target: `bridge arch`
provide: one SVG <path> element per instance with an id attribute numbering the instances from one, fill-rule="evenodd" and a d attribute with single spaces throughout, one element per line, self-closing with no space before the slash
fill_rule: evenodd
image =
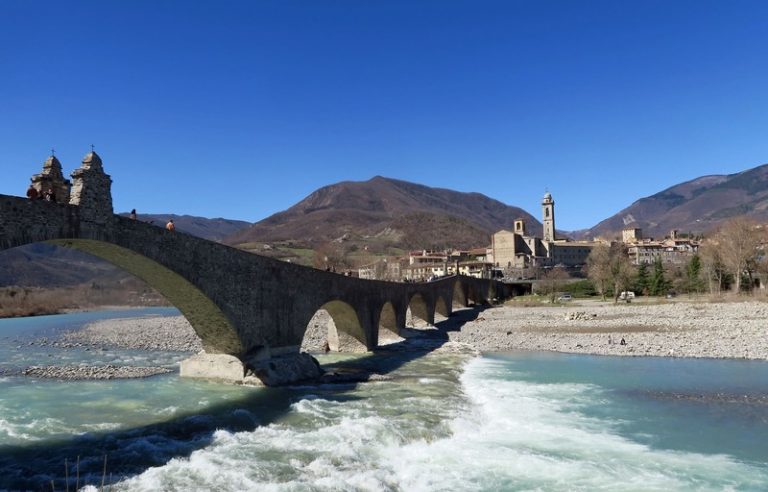
<path id="1" fill-rule="evenodd" d="M 43 242 L 77 250 L 102 259 L 133 275 L 142 280 L 161 294 L 185 317 L 201 340 L 204 350 L 209 353 L 241 353 L 243 348 L 235 329 L 221 310 L 199 289 L 179 274 L 138 253 L 108 242 L 90 239 L 53 239 L 45 241 L 35 241 L 30 235 L 28 244 Z"/>
<path id="2" fill-rule="evenodd" d="M 384 303 L 381 309 L 379 319 L 379 326 L 388 330 L 396 334 L 399 332 L 399 328 L 397 316 L 393 303 L 389 301 Z"/>
<path id="3" fill-rule="evenodd" d="M 325 311 L 330 316 L 326 326 L 325 335 L 329 350 L 336 352 L 363 352 L 367 351 L 368 343 L 368 339 L 355 309 L 349 304 L 340 300 L 332 300 L 322 305 L 317 311 Z"/>
<path id="4" fill-rule="evenodd" d="M 416 293 L 411 296 L 408 306 L 410 310 L 412 320 L 412 324 L 415 320 L 412 318 L 417 318 L 429 325 L 434 325 L 434 313 L 429 304 L 428 301 L 422 293 Z"/>
<path id="5" fill-rule="evenodd" d="M 457 308 L 463 308 L 468 306 L 467 293 L 467 289 L 465 285 L 460 280 L 456 280 L 454 284 L 452 296 L 452 307 Z"/>
<path id="6" fill-rule="evenodd" d="M 450 302 L 446 302 L 444 296 L 438 294 L 435 304 L 435 315 L 440 315 L 446 318 L 450 316 L 452 311 Z"/>

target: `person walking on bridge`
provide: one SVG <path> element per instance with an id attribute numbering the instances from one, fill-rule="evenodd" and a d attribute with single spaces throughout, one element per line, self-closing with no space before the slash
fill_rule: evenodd
<path id="1" fill-rule="evenodd" d="M 166 228 L 167 230 L 172 232 L 175 231 L 175 226 L 173 220 L 174 219 L 169 219 L 168 223 L 166 224 Z"/>

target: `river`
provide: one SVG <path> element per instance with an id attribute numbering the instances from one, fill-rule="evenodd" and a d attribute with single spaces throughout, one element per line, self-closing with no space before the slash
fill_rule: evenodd
<path id="1" fill-rule="evenodd" d="M 60 349 L 28 343 L 96 319 L 175 314 L 171 309 L 87 313 L 19 319 L 0 320 L 0 372 L 11 374 L 0 378 L 0 489 L 65 490 L 65 473 L 73 490 L 76 484 L 96 491 L 103 481 L 113 490 L 258 490 L 473 491 L 530 490 L 767 490 L 768 478 L 768 362 L 726 360 L 598 357 L 545 353 L 490 354 L 483 356 L 394 354 L 377 361 L 368 356 L 320 356 L 326 367 L 374 362 L 386 370 L 389 379 L 361 384 L 310 385 L 287 388 L 249 388 L 181 380 L 176 373 L 137 380 L 59 382 L 15 375 L 22 366 L 37 364 L 108 363 L 175 366 L 186 354 L 113 350 Z"/>

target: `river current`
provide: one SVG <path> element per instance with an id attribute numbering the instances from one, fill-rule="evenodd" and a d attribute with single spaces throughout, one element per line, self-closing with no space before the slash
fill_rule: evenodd
<path id="1" fill-rule="evenodd" d="M 187 354 L 114 350 L 61 349 L 28 343 L 96 319 L 175 314 L 173 310 L 133 310 L 0 320 L 0 372 L 10 374 L 0 377 L 0 489 L 65 490 L 67 484 L 96 490 L 105 482 L 110 490 L 145 491 L 169 490 L 364 491 L 649 490 L 768 490 L 768 362 L 600 357 L 544 353 L 491 354 L 483 356 L 394 354 L 375 361 L 369 356 L 319 356 L 327 367 L 376 363 L 390 379 L 360 384 L 299 386 L 288 388 L 248 388 L 181 380 L 176 373 L 138 380 L 67 382 L 28 378 L 17 374 L 19 367 L 36 364 L 174 365 Z"/>

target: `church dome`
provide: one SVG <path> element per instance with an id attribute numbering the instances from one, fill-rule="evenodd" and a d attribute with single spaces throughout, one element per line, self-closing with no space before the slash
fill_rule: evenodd
<path id="1" fill-rule="evenodd" d="M 548 192 L 546 192 L 543 198 L 545 200 L 551 200 L 552 198 L 551 194 Z"/>

